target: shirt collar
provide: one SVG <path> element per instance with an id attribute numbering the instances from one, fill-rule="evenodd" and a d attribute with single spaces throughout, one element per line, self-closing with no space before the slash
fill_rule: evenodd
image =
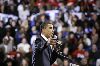
<path id="1" fill-rule="evenodd" d="M 44 36 L 46 35 L 41 34 L 42 37 L 47 41 L 49 40 Z"/>

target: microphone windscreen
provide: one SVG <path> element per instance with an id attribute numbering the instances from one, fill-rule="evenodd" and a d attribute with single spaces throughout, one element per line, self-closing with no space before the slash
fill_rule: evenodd
<path id="1" fill-rule="evenodd" d="M 54 34 L 53 39 L 57 39 L 58 38 L 56 34 L 55 36 Z"/>

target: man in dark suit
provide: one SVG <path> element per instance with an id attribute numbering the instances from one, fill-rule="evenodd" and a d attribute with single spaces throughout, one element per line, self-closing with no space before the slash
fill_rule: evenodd
<path id="1" fill-rule="evenodd" d="M 32 48 L 33 48 L 32 62 L 32 65 L 35 66 L 51 66 L 53 64 L 57 57 L 57 54 L 55 50 L 51 49 L 52 47 L 50 45 L 54 46 L 54 44 L 55 46 L 57 42 L 55 41 L 57 40 L 53 40 L 52 37 L 54 33 L 54 28 L 52 23 L 48 22 L 45 22 L 41 24 L 41 31 L 40 36 L 39 34 L 35 41 L 35 43 L 34 43 Z"/>

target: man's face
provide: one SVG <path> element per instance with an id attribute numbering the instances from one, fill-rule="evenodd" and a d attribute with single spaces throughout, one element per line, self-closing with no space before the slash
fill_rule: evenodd
<path id="1" fill-rule="evenodd" d="M 54 29 L 52 24 L 48 24 L 44 30 L 47 38 L 48 38 L 52 37 L 54 33 Z"/>
<path id="2" fill-rule="evenodd" d="M 68 60 L 64 60 L 64 66 L 68 66 L 69 63 Z"/>

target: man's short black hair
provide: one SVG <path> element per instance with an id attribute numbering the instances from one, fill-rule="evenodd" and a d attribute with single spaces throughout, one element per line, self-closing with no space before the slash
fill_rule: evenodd
<path id="1" fill-rule="evenodd" d="M 45 28 L 47 28 L 45 27 L 49 24 L 52 24 L 51 21 L 46 21 L 48 22 L 43 22 L 40 26 L 40 28 L 41 30 Z"/>

